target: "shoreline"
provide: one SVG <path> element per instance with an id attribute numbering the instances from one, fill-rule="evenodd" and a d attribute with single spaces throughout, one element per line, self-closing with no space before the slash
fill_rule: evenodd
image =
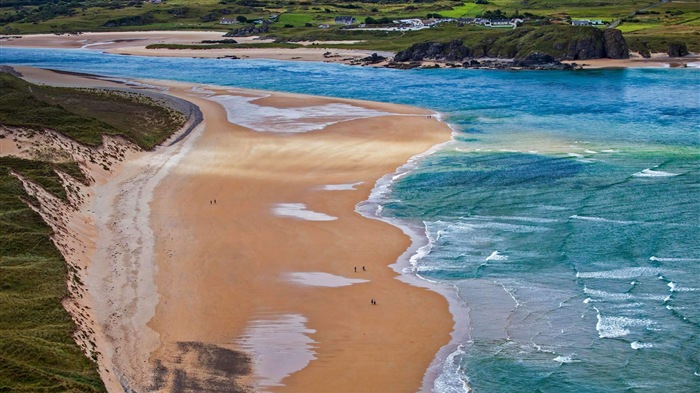
<path id="1" fill-rule="evenodd" d="M 367 199 L 383 177 L 392 176 L 406 161 L 448 139 L 451 132 L 445 124 L 426 117 L 433 112 L 399 105 L 170 82 L 141 81 L 146 85 L 159 84 L 169 90 L 165 94 L 185 99 L 201 109 L 205 121 L 185 140 L 191 151 L 181 143 L 174 147 L 166 142 L 153 152 L 140 152 L 105 179 L 84 213 L 97 222 L 98 233 L 89 230 L 85 243 L 96 242 L 85 282 L 97 306 L 98 336 L 103 332 L 101 371 L 104 379 L 132 374 L 106 382 L 111 392 L 126 387 L 159 391 L 175 387 L 177 376 L 184 372 L 193 384 L 223 378 L 195 360 L 205 352 L 227 359 L 248 354 L 255 374 L 234 376 L 241 385 L 273 391 L 350 391 L 361 384 L 366 389 L 430 390 L 426 385 L 435 356 L 449 341 L 454 321 L 443 295 L 405 282 L 391 266 L 416 246 L 399 227 L 358 215 L 355 207 Z M 208 95 L 217 93 L 252 100 L 264 113 L 306 110 L 309 117 L 320 108 L 356 108 L 358 119 L 339 118 L 321 129 L 298 133 L 262 132 L 228 123 L 225 109 Z M 325 212 L 336 220 L 325 222 L 303 218 L 291 219 L 272 213 L 269 207 L 280 202 L 301 202 L 312 212 Z M 288 364 L 277 363 L 259 339 L 288 345 L 296 360 Z M 213 205 L 194 203 L 192 197 L 210 192 L 219 196 L 217 217 L 206 218 Z M 338 287 L 328 286 L 312 272 L 325 272 L 344 282 L 355 276 L 366 281 Z M 211 228 L 220 225 L 219 230 L 236 235 L 225 242 L 212 235 Z M 53 79 L 76 83 L 82 76 L 51 73 Z M 270 327 L 287 329 L 282 337 L 269 336 Z M 291 274 L 303 275 L 307 281 L 299 283 L 286 278 Z M 353 273 L 350 265 L 368 266 L 367 272 Z M 224 276 L 238 283 L 232 287 L 220 281 Z M 279 243 L 285 250 L 270 249 L 269 242 Z M 232 265 L 229 261 L 232 251 L 241 261 Z M 428 313 L 419 315 L 412 311 L 415 306 Z M 378 299 L 378 306 L 369 305 L 369 297 Z M 219 217 L 232 217 L 234 222 L 221 222 Z M 226 173 L 230 181 L 215 181 Z M 89 79 L 85 84 L 110 82 Z M 153 259 L 147 255 L 152 240 Z M 224 201 L 238 200 L 232 207 Z"/>
<path id="2" fill-rule="evenodd" d="M 404 371 L 399 372 L 395 370 L 394 373 L 378 371 L 387 366 L 391 368 L 390 364 L 398 362 L 400 357 L 405 363 L 406 359 L 405 354 L 400 356 L 394 361 L 387 361 L 380 365 L 376 364 L 377 359 L 396 356 L 396 354 L 385 354 L 386 350 L 379 351 L 376 347 L 392 348 L 392 351 L 402 351 L 406 350 L 405 343 L 412 340 L 404 335 L 400 327 L 402 323 L 398 320 L 388 323 L 385 321 L 381 322 L 377 321 L 369 324 L 375 328 L 374 334 L 383 337 L 381 340 L 372 341 L 369 346 L 361 336 L 354 338 L 352 337 L 362 331 L 366 332 L 368 325 L 362 324 L 354 327 L 351 321 L 366 320 L 366 319 L 373 320 L 378 316 L 366 315 L 363 310 L 354 310 L 351 304 L 359 299 L 354 300 L 350 299 L 350 305 L 344 311 L 338 314 L 339 310 L 325 308 L 321 315 L 324 315 L 319 319 L 319 310 L 312 306 L 313 300 L 307 297 L 300 305 L 293 301 L 285 300 L 286 306 L 278 310 L 279 306 L 268 306 L 259 305 L 249 311 L 253 319 L 255 325 L 264 325 L 269 329 L 276 325 L 278 329 L 284 325 L 289 325 L 288 318 L 297 319 L 301 319 L 301 325 L 292 330 L 285 333 L 286 336 L 296 336 L 298 341 L 303 335 L 312 338 L 311 345 L 305 353 L 295 353 L 293 357 L 298 357 L 309 356 L 316 359 L 311 361 L 308 366 L 292 365 L 286 364 L 286 370 L 277 370 L 271 374 L 284 375 L 280 381 L 270 381 L 269 375 L 258 376 L 257 381 L 267 380 L 267 384 L 260 387 L 277 391 L 316 391 L 321 392 L 330 390 L 337 391 L 353 391 L 349 388 L 353 383 L 357 385 L 357 379 L 361 374 L 365 380 L 366 387 L 364 389 L 373 389 L 378 391 L 384 388 L 389 389 L 403 386 L 409 390 L 414 390 L 418 389 L 425 372 L 438 349 L 439 348 L 432 349 L 430 356 L 424 360 L 428 362 L 421 367 L 420 375 L 414 375 L 412 376 Z M 318 196 L 314 195 L 310 195 L 306 198 L 302 198 L 302 202 L 312 211 L 328 212 L 339 221 L 347 220 L 354 216 L 355 205 L 359 202 L 365 200 L 369 192 L 367 188 L 373 185 L 361 178 L 362 184 L 353 189 L 356 191 L 347 190 L 343 191 L 330 191 L 334 195 L 334 200 L 330 201 L 323 198 L 320 194 L 330 192 L 324 191 L 320 192 Z M 327 224 L 317 224 L 312 221 L 302 219 L 293 224 L 296 240 L 292 243 L 318 244 L 319 240 L 325 244 L 354 243 L 353 248 L 360 244 L 365 243 L 346 239 L 348 235 L 341 235 L 342 232 L 334 233 L 337 230 L 333 230 L 329 233 L 319 227 L 315 228 L 318 225 L 331 225 L 337 221 L 330 222 Z M 307 296 L 317 291 L 332 297 L 335 292 L 347 292 L 347 295 L 343 295 L 335 299 L 341 303 L 347 303 L 347 296 L 354 298 L 353 292 L 363 292 L 368 293 L 367 297 L 369 298 L 369 293 L 362 287 L 373 285 L 378 278 L 376 277 L 371 277 L 370 283 L 356 284 L 345 287 L 332 290 L 319 287 L 319 283 L 313 283 L 300 288 L 285 288 L 282 283 L 275 284 L 275 288 L 267 288 L 264 292 L 257 295 L 265 298 L 257 300 L 265 303 L 269 303 L 269 291 L 284 293 L 288 291 L 295 293 L 300 290 L 303 296 Z M 375 119 L 370 119 L 343 121 L 333 125 L 329 125 L 322 131 L 313 131 L 284 136 L 285 139 L 298 137 L 308 141 L 303 144 L 313 143 L 324 134 L 333 132 L 332 129 L 346 130 L 354 132 L 357 132 L 357 126 L 361 123 L 369 124 L 380 121 L 387 126 L 386 120 L 381 116 Z M 319 261 L 322 265 L 311 264 L 318 266 L 309 270 L 309 267 L 299 270 L 300 272 L 309 271 L 317 271 L 329 273 L 341 277 L 354 277 L 353 273 L 344 273 L 340 270 L 337 262 L 333 263 L 332 266 L 321 267 L 325 262 Z M 250 247 L 247 241 L 236 246 L 237 250 L 243 249 L 249 251 L 237 251 L 245 255 L 241 256 L 246 259 L 245 254 L 248 253 L 267 255 L 275 255 L 274 259 L 280 258 L 279 251 L 262 250 L 255 246 Z M 327 259 L 331 254 L 334 259 L 341 259 L 348 258 L 356 260 L 358 256 L 355 256 L 356 250 L 347 249 L 348 246 L 342 246 L 339 254 L 334 252 L 329 255 L 329 251 L 323 252 L 323 259 Z M 260 145 L 268 142 L 268 137 L 265 132 L 251 135 L 248 131 L 242 134 L 238 134 L 238 138 L 246 138 L 251 137 L 255 142 L 256 149 L 268 150 Z M 343 195 L 349 193 L 357 194 L 358 190 L 363 195 L 360 197 L 351 197 L 352 202 L 349 207 L 351 211 L 344 213 L 339 212 L 335 206 L 342 200 L 348 198 Z M 254 267 L 252 271 L 254 276 L 261 276 L 264 281 L 269 282 L 271 278 L 276 277 L 277 273 L 271 272 L 269 265 L 263 270 L 259 270 L 259 267 Z M 366 364 L 362 363 L 358 364 L 354 362 L 353 367 L 357 367 L 348 374 L 349 360 L 341 360 L 345 358 L 350 359 L 357 359 L 357 355 L 351 353 L 370 354 L 374 355 L 361 356 L 361 358 L 374 359 Z M 279 95 L 272 93 L 275 100 L 271 102 L 269 100 L 270 96 L 261 97 L 261 100 L 268 100 L 266 103 L 278 108 L 294 108 L 298 106 L 294 105 L 289 106 L 289 102 L 285 103 L 278 100 Z M 234 318 L 228 320 L 227 329 L 231 329 L 231 325 L 238 323 L 240 327 L 244 331 L 251 329 L 250 320 L 244 321 Z M 278 227 L 274 232 L 286 233 L 289 220 L 281 218 L 277 220 L 273 219 L 277 223 L 272 223 L 272 227 Z M 302 265 L 306 265 L 315 258 L 307 253 L 317 246 L 310 247 L 306 246 L 301 249 L 298 258 L 302 258 L 308 260 Z M 244 340 L 243 345 L 248 346 L 256 352 L 265 354 L 267 350 L 265 346 L 260 347 L 260 344 L 251 343 L 250 340 Z M 382 292 L 390 287 L 395 285 L 394 273 L 392 273 L 390 282 L 382 279 L 381 290 Z M 292 190 L 288 198 L 284 199 L 286 201 L 295 201 L 299 198 L 298 191 Z M 302 231 L 309 231 L 314 234 L 309 239 L 305 236 L 299 237 L 298 233 L 300 228 L 307 228 Z M 343 154 L 339 148 L 334 145 L 342 142 L 333 138 L 333 155 Z M 327 184 L 342 184 L 346 181 L 353 183 L 357 183 L 357 174 L 354 174 L 352 179 L 345 180 L 341 182 L 324 182 Z M 423 332 L 420 336 L 427 338 L 434 336 L 435 332 L 432 328 Z M 257 201 L 248 201 L 244 210 L 256 210 L 255 206 Z M 296 187 L 287 180 L 283 180 L 285 193 L 288 193 L 290 188 Z M 206 327 L 200 326 L 199 329 L 209 329 L 216 333 L 216 335 L 221 334 L 220 330 L 216 327 L 208 326 Z M 181 332 L 173 332 L 174 336 L 181 335 L 186 336 L 188 340 L 193 340 L 192 336 L 188 336 L 190 333 L 179 331 Z M 359 103 L 366 105 L 367 103 L 351 100 L 330 100 L 331 101 L 350 102 L 354 104 Z M 269 227 L 270 225 L 260 223 L 261 220 L 266 221 L 263 217 L 257 216 L 258 225 L 265 227 Z M 402 312 L 401 322 L 413 318 L 417 318 L 417 316 L 410 317 Z M 311 188 L 316 189 L 324 184 L 315 180 Z M 256 196 L 256 200 L 260 198 L 260 194 L 264 191 L 254 187 Z M 353 225 L 362 225 L 362 227 L 375 227 L 363 221 Z M 401 108 L 398 106 L 381 104 L 380 108 Z M 391 263 L 396 261 L 398 253 L 385 261 Z M 363 251 L 363 254 L 368 256 L 376 253 L 377 249 L 373 251 Z M 257 290 L 251 287 L 244 290 L 249 295 Z M 283 95 L 289 98 L 305 98 L 304 96 L 296 95 Z M 399 303 L 394 303 L 398 299 L 394 299 L 388 302 L 395 307 L 399 307 Z M 391 116 L 392 120 L 396 120 L 405 125 L 400 117 Z M 383 296 L 379 298 L 380 304 L 384 304 L 388 301 Z M 380 267 L 371 265 L 367 265 L 372 272 Z M 327 375 L 334 375 L 335 381 L 328 381 Z M 421 299 L 430 297 L 427 292 L 420 295 Z M 274 362 L 269 360 L 265 363 L 264 358 L 261 367 Z M 256 232 L 253 238 L 258 238 L 265 235 Z M 413 388 L 408 388 L 411 384 L 411 379 L 415 379 L 415 384 Z M 173 349 L 164 348 L 167 358 L 167 353 L 173 351 Z M 202 107 L 208 105 L 199 100 L 198 104 Z M 412 354 L 409 358 L 413 359 L 412 363 L 418 359 Z M 212 299 L 208 299 L 207 303 L 211 308 L 212 304 Z M 339 327 L 338 322 L 346 319 L 348 322 L 342 323 Z M 274 199 L 280 198 L 278 189 Z M 440 324 L 439 320 L 433 321 L 432 325 Z M 294 369 L 300 367 L 303 369 L 297 373 Z M 439 347 L 445 344 L 449 340 L 446 338 Z M 235 198 L 235 193 L 225 198 Z M 327 101 L 328 100 L 315 98 L 312 100 Z M 308 151 L 302 155 L 315 154 Z M 349 150 L 359 153 L 356 149 L 349 148 Z M 164 244 L 162 248 L 169 249 L 167 244 Z M 421 331 L 420 323 L 415 328 Z M 385 240 L 392 239 L 394 235 L 385 238 Z M 292 161 L 298 163 L 297 158 L 292 158 Z M 328 208 L 318 208 L 326 204 Z M 260 314 L 260 310 L 266 310 L 264 314 Z M 273 235 L 274 238 L 279 239 L 279 235 Z M 274 387 L 280 383 L 285 386 Z M 250 94 L 252 91 L 245 91 L 245 94 Z M 157 318 L 152 324 L 158 324 Z M 177 274 L 172 279 L 178 280 Z M 389 171 L 394 171 L 396 167 L 389 169 Z M 310 331 L 314 332 L 310 334 L 303 334 Z M 372 306 L 367 306 L 370 312 Z M 326 346 L 331 348 L 324 351 Z M 200 162 L 204 157 L 196 160 Z M 170 187 L 170 185 L 163 185 L 163 187 Z M 293 199 L 291 195 L 298 195 Z M 334 314 L 334 317 L 330 317 L 329 314 Z M 267 337 L 271 339 L 274 341 L 274 337 Z M 308 174 L 308 169 L 303 171 Z M 305 167 L 309 164 L 301 164 Z M 288 243 L 286 247 L 292 247 Z M 415 299 L 412 301 L 424 301 Z M 415 365 L 411 365 L 406 368 L 410 368 Z M 402 376 L 394 375 L 390 374 L 399 374 Z M 224 91 L 231 91 L 230 88 Z M 302 175 L 303 178 L 309 175 Z M 403 249 L 407 246 L 400 246 Z M 225 304 L 220 307 L 227 307 Z M 207 85 L 207 89 L 212 88 Z M 410 116 L 410 112 L 405 114 Z M 346 135 L 341 139 L 346 139 Z M 296 152 L 291 155 L 296 156 Z M 306 162 L 308 158 L 302 160 Z M 247 190 L 247 192 L 252 192 L 252 190 Z M 391 232 L 397 233 L 393 229 Z M 406 244 L 402 240 L 401 244 Z M 421 347 L 425 344 L 421 342 Z M 370 276 L 375 275 L 371 272 Z M 425 112 L 420 109 L 419 112 Z M 411 293 L 414 291 L 410 291 L 406 293 Z M 452 330 L 449 327 L 447 331 Z M 278 156 L 275 161 L 279 160 Z M 242 143 L 239 139 L 238 143 Z M 368 191 L 360 191 L 363 189 Z M 303 194 L 307 194 L 306 190 Z M 330 333 L 336 331 L 338 333 Z M 336 342 L 341 338 L 340 342 Z M 286 140 L 284 145 L 287 145 Z M 360 220 L 367 220 L 363 218 Z M 341 255 L 348 255 L 344 257 Z M 319 147 L 317 146 L 314 151 Z"/>
<path id="3" fill-rule="evenodd" d="M 98 50 L 113 54 L 158 57 L 210 58 L 253 59 L 263 59 L 293 61 L 327 62 L 376 67 L 383 67 L 393 64 L 390 68 L 460 68 L 449 62 L 429 60 L 420 61 L 418 65 L 406 63 L 391 63 L 386 60 L 376 62 L 362 60 L 375 53 L 386 58 L 393 57 L 393 53 L 373 50 L 328 48 L 306 46 L 302 48 L 259 48 L 213 49 L 202 50 L 192 49 L 145 49 L 148 44 L 195 44 L 205 40 L 222 39 L 224 32 L 216 31 L 137 31 L 133 32 L 96 32 L 71 35 L 38 34 L 19 36 L 0 36 L 0 46 L 31 48 L 78 49 Z M 632 53 L 629 59 L 615 59 L 563 60 L 561 64 L 575 64 L 583 69 L 669 68 L 700 67 L 700 54 L 691 54 L 684 57 L 672 58 L 660 53 L 654 53 L 650 59 Z M 256 36 L 234 37 L 239 43 L 273 42 Z M 495 59 L 506 65 L 511 59 Z M 494 59 L 480 58 L 474 60 L 487 62 Z M 501 69 L 484 66 L 476 69 Z M 321 46 L 326 42 L 321 41 L 314 43 Z M 337 44 L 337 41 L 329 41 L 328 44 Z"/>

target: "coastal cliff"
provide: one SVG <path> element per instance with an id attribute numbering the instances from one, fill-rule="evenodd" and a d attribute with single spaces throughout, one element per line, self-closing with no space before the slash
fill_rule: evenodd
<path id="1" fill-rule="evenodd" d="M 454 40 L 448 43 L 426 42 L 415 44 L 405 50 L 398 52 L 394 58 L 394 62 L 414 62 L 427 61 L 462 62 L 468 59 L 488 58 L 507 59 L 524 59 L 534 53 L 541 53 L 549 55 L 556 60 L 582 60 L 603 58 L 620 59 L 629 58 L 629 51 L 627 43 L 619 30 L 613 29 L 602 30 L 594 27 L 579 27 L 558 25 L 538 28 L 525 28 L 512 30 L 506 33 L 488 36 L 472 44 L 466 44 L 461 40 Z"/>

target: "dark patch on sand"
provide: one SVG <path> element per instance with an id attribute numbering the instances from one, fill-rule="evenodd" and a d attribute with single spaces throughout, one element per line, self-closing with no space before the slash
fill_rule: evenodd
<path id="1" fill-rule="evenodd" d="M 150 390 L 178 393 L 210 392 L 217 393 L 248 393 L 253 391 L 251 388 L 240 383 L 240 377 L 248 376 L 251 372 L 251 359 L 247 354 L 218 346 L 199 342 L 178 342 L 170 348 L 168 356 L 172 361 L 167 365 L 162 361 L 157 361 L 153 371 L 152 384 Z"/>

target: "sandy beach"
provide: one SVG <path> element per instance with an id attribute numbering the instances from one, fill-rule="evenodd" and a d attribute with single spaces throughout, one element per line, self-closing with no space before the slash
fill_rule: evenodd
<path id="1" fill-rule="evenodd" d="M 693 54 L 683 57 L 670 57 L 666 54 L 656 53 L 649 58 L 645 58 L 632 53 L 629 59 L 593 59 L 573 61 L 565 61 L 565 63 L 575 63 L 582 66 L 585 69 L 622 68 L 665 68 L 700 67 L 700 55 Z"/>
<path id="2" fill-rule="evenodd" d="M 144 83 L 168 88 L 167 93 L 198 105 L 205 119 L 184 141 L 149 152 L 135 152 L 91 186 L 91 196 L 78 214 L 88 227 L 75 232 L 87 253 L 83 258 L 87 296 L 75 300 L 89 302 L 79 309 L 90 310 L 102 376 L 110 391 L 172 391 L 409 392 L 420 390 L 427 370 L 439 349 L 449 342 L 454 323 L 444 296 L 403 282 L 391 266 L 412 242 L 399 228 L 361 216 L 354 207 L 367 199 L 378 178 L 393 172 L 413 156 L 450 139 L 451 130 L 425 110 L 395 105 L 154 81 Z M 59 84 L 80 77 L 33 69 L 32 81 Z"/>
<path id="3" fill-rule="evenodd" d="M 192 50 L 146 49 L 146 46 L 153 44 L 198 44 L 205 40 L 220 40 L 225 38 L 222 31 L 149 31 L 145 32 L 96 32 L 73 35 L 38 34 L 21 36 L 8 36 L 0 39 L 0 46 L 13 47 L 86 49 L 99 50 L 115 54 L 162 57 L 198 57 L 215 58 L 229 56 L 235 56 L 240 58 L 329 62 L 352 62 L 375 53 L 385 56 L 393 56 L 393 53 L 351 49 L 323 48 L 323 43 L 340 45 L 343 41 L 328 41 L 302 42 L 303 48 L 251 48 Z M 234 38 L 238 43 L 269 43 L 275 41 L 270 39 L 260 39 L 256 36 Z M 358 42 L 350 40 L 348 44 Z"/>
<path id="4" fill-rule="evenodd" d="M 209 31 L 148 31 L 146 32 L 117 32 L 83 33 L 79 35 L 66 35 L 40 34 L 20 36 L 7 36 L 0 39 L 0 46 L 10 47 L 92 49 L 116 54 L 144 56 L 165 57 L 221 58 L 235 56 L 241 59 L 265 59 L 347 63 L 352 64 L 374 53 L 389 58 L 393 57 L 394 53 L 388 52 L 352 49 L 323 48 L 324 44 L 342 44 L 343 41 L 329 41 L 299 42 L 305 47 L 299 48 L 250 48 L 198 50 L 190 49 L 145 49 L 149 44 L 197 44 L 204 40 L 223 40 L 223 32 Z M 655 68 L 700 67 L 700 55 L 694 53 L 684 57 L 673 58 L 663 53 L 655 53 L 649 58 L 644 58 L 633 52 L 629 59 L 596 59 L 569 61 L 564 63 L 575 63 L 586 69 L 615 68 Z M 274 41 L 254 36 L 234 38 L 241 43 L 268 43 Z M 449 66 L 444 62 L 425 61 L 423 66 L 432 66 L 436 64 L 442 67 Z M 350 40 L 344 42 L 350 44 L 358 42 Z"/>

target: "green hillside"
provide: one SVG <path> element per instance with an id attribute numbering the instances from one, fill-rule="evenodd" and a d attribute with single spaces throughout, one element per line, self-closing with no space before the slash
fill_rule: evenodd
<path id="1" fill-rule="evenodd" d="M 0 5 L 0 31 L 9 34 L 82 32 L 88 31 L 204 29 L 226 31 L 251 25 L 255 21 L 266 27 L 264 35 L 287 41 L 316 37 L 335 40 L 359 39 L 367 41 L 356 46 L 372 49 L 381 48 L 396 50 L 424 40 L 450 39 L 451 29 L 447 26 L 433 28 L 426 31 L 394 33 L 347 30 L 333 21 L 338 16 L 352 16 L 360 23 L 369 22 L 373 23 L 410 18 L 443 17 L 447 18 L 492 17 L 520 17 L 525 19 L 525 25 L 558 24 L 571 24 L 572 20 L 599 20 L 605 25 L 613 24 L 623 31 L 633 51 L 643 47 L 656 51 L 665 51 L 669 42 L 684 41 L 691 51 L 700 51 L 700 0 L 665 1 L 647 0 L 471 0 L 467 1 L 439 0 L 356 0 L 334 1 L 311 0 L 301 1 L 260 0 L 165 0 L 161 2 L 102 0 L 45 1 L 37 0 L 4 0 Z M 486 34 L 493 29 L 479 26 L 472 34 Z M 222 19 L 238 20 L 236 24 L 221 24 Z M 320 25 L 329 25 L 321 30 Z"/>

